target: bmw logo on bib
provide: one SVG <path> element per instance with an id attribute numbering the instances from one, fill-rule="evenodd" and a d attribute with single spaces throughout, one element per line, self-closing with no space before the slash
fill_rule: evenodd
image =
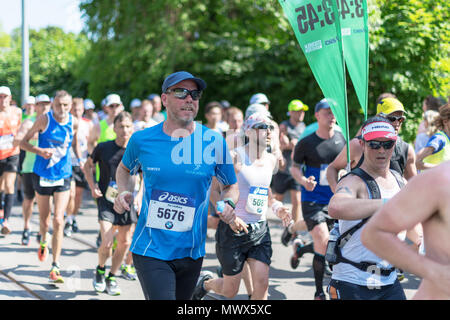
<path id="1" fill-rule="evenodd" d="M 171 221 L 167 221 L 165 225 L 166 228 L 168 229 L 172 229 L 173 227 L 173 223 Z"/>

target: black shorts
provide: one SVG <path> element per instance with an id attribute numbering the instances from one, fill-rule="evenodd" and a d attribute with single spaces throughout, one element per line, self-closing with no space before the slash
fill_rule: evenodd
<path id="1" fill-rule="evenodd" d="M 2 176 L 4 172 L 18 172 L 19 160 L 19 154 L 17 154 L 4 159 L 1 159 L 0 162 L 0 176 Z"/>
<path id="2" fill-rule="evenodd" d="M 291 190 L 301 191 L 301 186 L 290 174 L 282 172 L 278 172 L 273 176 L 272 181 L 272 187 L 275 193 L 280 194 L 284 194 L 286 191 Z"/>
<path id="3" fill-rule="evenodd" d="M 107 200 L 103 197 L 99 197 L 101 198 L 97 198 L 98 214 L 98 221 L 106 221 L 119 226 L 130 225 L 137 222 L 137 216 L 134 210 L 130 211 L 126 211 L 122 214 L 116 213 L 113 208 L 113 204 Z"/>
<path id="4" fill-rule="evenodd" d="M 72 178 L 75 182 L 76 183 L 76 187 L 80 187 L 85 189 L 89 189 L 88 183 L 80 166 L 72 166 Z"/>
<path id="5" fill-rule="evenodd" d="M 328 214 L 328 204 L 319 204 L 315 202 L 307 202 L 302 201 L 302 210 L 303 218 L 307 226 L 308 231 L 310 231 L 317 225 L 321 223 L 327 223 L 327 225 L 331 225 L 334 221 Z"/>
<path id="6" fill-rule="evenodd" d="M 22 166 L 26 155 L 26 151 L 21 149 L 20 148 L 19 159 L 18 167 L 18 171 L 20 174 L 22 170 Z"/>
<path id="7" fill-rule="evenodd" d="M 245 262 L 249 257 L 269 265 L 271 264 L 272 250 L 272 245 L 269 228 L 266 221 L 257 223 L 258 227 L 248 229 L 249 233 L 241 232 L 237 234 L 227 224 L 220 220 L 216 233 L 216 254 L 223 270 L 223 274 L 230 276 L 238 274 L 242 271 Z"/>
<path id="8" fill-rule="evenodd" d="M 71 177 L 67 178 L 64 179 L 64 183 L 62 186 L 46 187 L 42 187 L 40 184 L 40 178 L 42 178 L 35 173 L 32 173 L 33 188 L 39 195 L 46 196 L 50 196 L 54 194 L 56 192 L 62 192 L 70 190 L 70 187 Z"/>
<path id="9" fill-rule="evenodd" d="M 24 193 L 24 195 L 26 199 L 31 200 L 35 197 L 35 191 L 33 183 L 33 173 L 22 173 L 22 189 Z"/>
<path id="10" fill-rule="evenodd" d="M 146 300 L 190 300 L 196 285 L 202 267 L 203 257 L 194 260 L 190 257 L 168 261 L 161 260 L 151 257 L 144 256 L 133 253 L 133 260 L 138 278 Z"/>
<path id="11" fill-rule="evenodd" d="M 349 282 L 332 279 L 331 280 L 327 288 L 327 292 L 329 293 L 331 300 L 407 300 L 403 289 L 398 279 L 393 284 L 372 288 L 355 284 Z"/>

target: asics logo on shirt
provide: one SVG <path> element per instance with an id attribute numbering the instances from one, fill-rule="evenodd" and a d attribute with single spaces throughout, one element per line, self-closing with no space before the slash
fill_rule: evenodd
<path id="1" fill-rule="evenodd" d="M 181 204 L 187 204 L 188 200 L 188 198 L 174 195 L 172 195 L 168 192 L 164 192 L 163 194 L 158 197 L 159 202 L 160 201 L 163 201 L 167 199 L 169 202 L 173 202 Z"/>
<path id="2" fill-rule="evenodd" d="M 169 194 L 168 192 L 164 192 L 161 196 L 159 196 L 158 200 L 161 201 L 163 201 L 167 199 L 169 195 Z"/>
<path id="3" fill-rule="evenodd" d="M 267 195 L 268 193 L 268 191 L 267 190 L 263 188 L 264 189 L 260 189 L 258 186 L 254 191 L 254 194 Z"/>

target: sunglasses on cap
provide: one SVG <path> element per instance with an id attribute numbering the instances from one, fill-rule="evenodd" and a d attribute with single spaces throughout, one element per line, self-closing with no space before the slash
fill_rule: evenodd
<path id="1" fill-rule="evenodd" d="M 406 120 L 406 117 L 404 116 L 386 116 L 387 119 L 391 122 L 399 121 L 401 123 Z"/>
<path id="2" fill-rule="evenodd" d="M 397 142 L 392 140 L 386 141 L 377 141 L 374 140 L 370 141 L 365 141 L 371 149 L 377 150 L 381 148 L 382 147 L 386 150 L 388 150 L 392 148 L 395 144 Z"/>
<path id="3" fill-rule="evenodd" d="M 251 128 L 256 129 L 263 129 L 268 130 L 266 129 L 274 130 L 274 126 L 273 125 L 269 125 L 264 123 L 259 123 L 255 125 Z"/>
<path id="4" fill-rule="evenodd" d="M 189 95 L 191 96 L 193 100 L 198 100 L 201 98 L 202 92 L 201 90 L 193 90 L 191 91 L 187 89 L 183 88 L 173 88 L 175 89 L 170 89 L 166 90 L 166 93 L 173 93 L 175 98 L 183 100 L 184 99 Z"/>

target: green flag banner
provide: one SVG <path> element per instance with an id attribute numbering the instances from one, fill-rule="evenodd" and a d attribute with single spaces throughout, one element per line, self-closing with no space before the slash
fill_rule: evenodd
<path id="1" fill-rule="evenodd" d="M 340 35 L 339 19 L 334 19 L 337 14 L 336 2 L 329 0 L 279 0 L 285 14 L 293 29 L 297 39 L 304 53 L 315 78 L 325 97 L 329 103 L 338 123 L 341 128 L 346 140 L 348 141 L 348 119 L 346 101 L 346 90 L 345 67 L 342 49 L 342 43 Z"/>
<path id="2" fill-rule="evenodd" d="M 337 0 L 336 2 L 340 11 L 339 18 L 342 35 L 344 57 L 348 71 L 357 95 L 358 100 L 367 120 L 368 88 L 369 55 L 368 20 L 367 0 Z"/>

